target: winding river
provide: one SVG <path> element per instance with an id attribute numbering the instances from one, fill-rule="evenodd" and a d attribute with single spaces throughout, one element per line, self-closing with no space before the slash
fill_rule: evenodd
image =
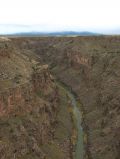
<path id="1" fill-rule="evenodd" d="M 78 107 L 77 106 L 77 102 L 75 98 L 74 93 L 73 95 L 70 91 L 66 90 L 66 91 L 68 95 L 71 100 L 71 105 L 72 103 L 74 117 L 76 122 L 77 132 L 78 133 L 76 147 L 75 151 L 75 155 L 74 158 L 77 159 L 83 159 L 84 153 L 84 148 L 83 144 L 84 146 L 83 141 L 83 130 L 81 124 L 81 114 Z"/>
<path id="2" fill-rule="evenodd" d="M 84 141 L 83 130 L 81 124 L 82 123 L 81 118 L 81 113 L 77 105 L 77 102 L 74 94 L 68 89 L 61 84 L 58 85 L 61 87 L 62 87 L 71 101 L 71 103 L 73 110 L 74 117 L 76 122 L 75 125 L 76 123 L 77 133 L 77 141 L 75 149 L 75 152 L 74 159 L 83 159 L 84 157 Z"/>

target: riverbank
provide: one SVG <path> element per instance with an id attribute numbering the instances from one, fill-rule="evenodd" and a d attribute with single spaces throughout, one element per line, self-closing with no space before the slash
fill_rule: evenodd
<path id="1" fill-rule="evenodd" d="M 65 91 L 67 96 L 68 96 L 69 100 L 69 107 L 73 123 L 74 126 L 73 131 L 72 138 L 71 136 L 73 147 L 74 152 L 73 154 L 73 158 L 76 159 L 83 159 L 85 157 L 85 153 L 84 144 L 85 144 L 87 140 L 87 136 L 83 133 L 82 123 L 83 125 L 83 113 L 82 113 L 80 108 L 80 104 L 77 99 L 77 97 L 72 91 L 72 89 L 63 83 L 59 81 L 57 83 L 58 87 L 59 87 Z"/>
<path id="2" fill-rule="evenodd" d="M 77 106 L 79 110 L 81 113 L 81 124 L 83 129 L 84 135 L 83 139 L 84 149 L 84 157 L 82 158 L 87 159 L 92 159 L 91 154 L 89 148 L 90 148 L 89 133 L 89 128 L 87 124 L 86 117 L 86 113 L 84 108 L 83 103 L 81 103 L 80 97 L 78 95 L 72 88 L 70 85 L 65 82 L 62 81 L 58 78 L 55 80 L 66 90 L 72 93 L 74 97 L 77 102 Z M 55 75 L 53 71 L 54 76 L 56 76 L 56 73 Z"/>

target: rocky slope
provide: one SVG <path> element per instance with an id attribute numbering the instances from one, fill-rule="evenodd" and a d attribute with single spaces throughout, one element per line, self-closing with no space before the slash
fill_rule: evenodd
<path id="1" fill-rule="evenodd" d="M 118 159 L 120 155 L 120 99 L 120 37 L 118 36 L 103 36 L 99 37 L 85 37 L 65 38 L 63 37 L 59 38 L 55 37 L 51 38 L 27 38 L 13 39 L 14 43 L 18 46 L 23 50 L 31 50 L 31 57 L 33 52 L 38 56 L 40 61 L 44 63 L 48 63 L 50 65 L 51 69 L 56 76 L 58 78 L 69 86 L 72 87 L 73 91 L 77 94 L 79 99 L 82 104 L 83 109 L 84 113 L 84 128 L 87 133 L 88 139 L 87 146 L 86 146 L 88 158 L 97 159 Z"/>
<path id="2" fill-rule="evenodd" d="M 71 145 L 70 140 L 72 128 L 70 115 L 67 110 L 67 99 L 62 91 L 58 90 L 56 85 L 54 79 L 49 70 L 48 65 L 42 65 L 36 60 L 36 56 L 28 56 L 26 50 L 26 54 L 9 39 L 5 38 L 0 38 L 0 158 L 3 159 L 38 159 L 62 159 L 70 159 L 71 157 L 70 148 L 71 150 Z M 62 136 L 60 132 L 64 133 Z"/>

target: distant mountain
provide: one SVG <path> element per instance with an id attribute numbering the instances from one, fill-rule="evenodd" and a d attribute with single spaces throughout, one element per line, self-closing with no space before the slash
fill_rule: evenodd
<path id="1" fill-rule="evenodd" d="M 10 34 L 7 35 L 14 36 L 96 36 L 101 35 L 101 34 L 90 32 L 84 31 L 84 32 L 70 31 L 63 31 L 59 32 L 22 32 Z"/>

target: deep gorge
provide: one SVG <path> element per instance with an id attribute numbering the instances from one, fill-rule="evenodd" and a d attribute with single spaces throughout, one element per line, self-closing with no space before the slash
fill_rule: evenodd
<path id="1" fill-rule="evenodd" d="M 99 36 L 94 37 L 56 37 L 12 38 L 9 40 L 0 42 L 0 91 L 5 93 L 1 93 L 0 97 L 1 131 L 0 136 L 1 142 L 0 151 L 1 158 L 9 159 L 16 155 L 16 158 L 29 158 L 54 159 L 70 159 L 72 156 L 71 152 L 73 148 L 71 141 L 73 126 L 68 109 L 69 102 L 65 95 L 64 91 L 58 89 L 55 83 L 56 78 L 63 82 L 67 86 L 72 88 L 73 92 L 77 95 L 77 100 L 81 102 L 83 117 L 83 121 L 82 125 L 86 135 L 86 141 L 85 148 L 86 152 L 85 159 L 119 159 L 120 137 L 119 133 L 120 127 L 120 103 L 119 99 L 120 89 L 119 81 L 120 77 L 120 36 Z M 9 136 L 9 131 L 14 134 L 17 140 L 24 134 L 25 142 L 20 144 L 20 145 L 14 141 Z M 25 83 L 28 83 L 22 89 L 21 85 Z M 7 155 L 7 145 L 9 145 L 9 152 Z M 13 148 L 16 144 L 18 145 L 17 150 Z"/>

